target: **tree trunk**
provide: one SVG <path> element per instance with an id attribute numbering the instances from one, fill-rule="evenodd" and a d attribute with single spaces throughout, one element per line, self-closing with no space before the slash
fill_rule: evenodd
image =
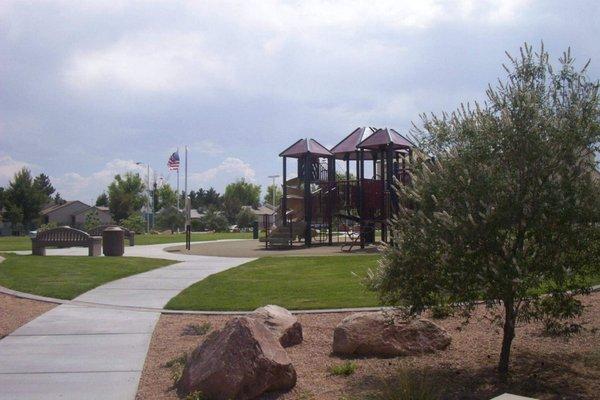
<path id="1" fill-rule="evenodd" d="M 498 370 L 503 377 L 506 377 L 509 370 L 509 363 L 512 340 L 514 339 L 515 335 L 516 312 L 514 309 L 514 303 L 512 299 L 504 301 L 505 315 L 505 319 L 503 333 L 502 347 L 498 366 Z"/>

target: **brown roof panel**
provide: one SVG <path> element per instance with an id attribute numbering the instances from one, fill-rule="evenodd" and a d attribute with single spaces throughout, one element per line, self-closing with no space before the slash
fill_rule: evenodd
<path id="1" fill-rule="evenodd" d="M 331 157 L 332 153 L 317 141 L 313 139 L 308 138 L 306 139 L 301 139 L 296 142 L 286 149 L 279 155 L 282 157 L 293 157 L 297 158 L 303 155 L 308 154 L 312 154 L 317 156 L 326 157 Z"/>
<path id="2" fill-rule="evenodd" d="M 335 156 L 336 159 L 346 159 L 346 157 L 351 160 L 355 160 L 356 158 L 357 145 L 365 139 L 368 135 L 365 127 L 359 127 L 352 132 L 341 141 L 335 146 L 331 149 L 331 153 Z M 372 159 L 372 155 L 368 152 L 364 152 L 364 159 L 368 160 Z"/>
<path id="3" fill-rule="evenodd" d="M 365 149 L 378 149 L 390 145 L 395 149 L 408 149 L 414 147 L 414 144 L 393 129 L 384 128 L 377 131 L 357 145 L 358 148 Z"/>

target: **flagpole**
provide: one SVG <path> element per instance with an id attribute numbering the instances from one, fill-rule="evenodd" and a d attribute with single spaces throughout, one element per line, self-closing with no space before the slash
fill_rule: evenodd
<path id="1" fill-rule="evenodd" d="M 188 205 L 187 195 L 188 183 L 188 148 L 186 144 L 185 149 L 185 168 L 184 189 L 184 200 L 186 205 Z M 189 207 L 186 207 L 186 224 L 190 224 L 190 212 Z"/>
<path id="2" fill-rule="evenodd" d="M 177 190 L 176 188 L 177 196 L 177 209 L 180 210 L 180 196 L 179 179 L 179 165 L 177 168 Z M 179 149 L 177 147 L 177 155 Z"/>

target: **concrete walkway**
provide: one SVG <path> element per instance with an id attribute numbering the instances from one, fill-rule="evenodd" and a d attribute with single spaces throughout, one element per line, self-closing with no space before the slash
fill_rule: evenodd
<path id="1" fill-rule="evenodd" d="M 152 334 L 161 313 L 106 307 L 115 306 L 161 308 L 173 297 L 187 287 L 211 274 L 242 264 L 253 259 L 196 256 L 168 253 L 162 250 L 174 244 L 127 247 L 125 256 L 138 256 L 171 259 L 179 262 L 175 264 L 128 277 L 102 285 L 76 298 L 77 304 L 63 304 L 31 321 L 0 341 L 0 399 L 134 399 Z M 66 255 L 87 255 L 87 249 L 50 249 L 47 254 Z M 103 306 L 83 305 L 79 302 L 96 303 Z"/>

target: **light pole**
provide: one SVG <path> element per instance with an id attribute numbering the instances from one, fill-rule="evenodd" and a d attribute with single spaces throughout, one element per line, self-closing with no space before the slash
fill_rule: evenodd
<path id="1" fill-rule="evenodd" d="M 279 175 L 271 175 L 267 177 L 272 179 L 272 204 L 275 209 L 275 196 L 276 192 L 275 179 L 281 176 Z"/>
<path id="2" fill-rule="evenodd" d="M 148 200 L 146 217 L 147 221 L 147 232 L 149 235 L 150 231 L 150 208 L 152 211 L 153 217 L 154 219 L 154 208 L 153 203 L 151 207 L 150 183 L 150 165 L 142 162 L 136 162 L 136 165 L 140 166 L 144 166 L 144 164 L 147 168 L 147 178 L 146 182 L 147 192 L 147 200 Z"/>

